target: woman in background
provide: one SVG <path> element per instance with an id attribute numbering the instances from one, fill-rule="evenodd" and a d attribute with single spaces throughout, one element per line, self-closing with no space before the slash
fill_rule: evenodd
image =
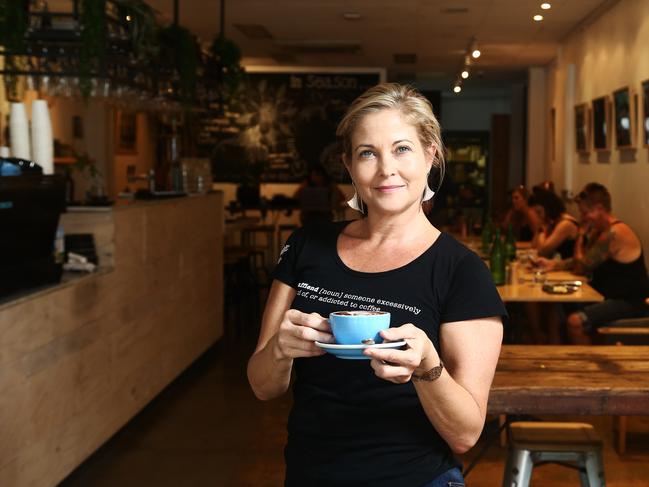
<path id="1" fill-rule="evenodd" d="M 579 222 L 568 213 L 562 200 L 553 192 L 541 189 L 537 189 L 529 199 L 528 204 L 532 209 L 536 211 L 541 220 L 541 224 L 532 240 L 532 247 L 536 249 L 539 256 L 551 258 L 556 252 L 564 259 L 572 257 L 579 229 Z"/>
<path id="2" fill-rule="evenodd" d="M 528 204 L 529 193 L 524 186 L 520 185 L 511 191 L 511 207 L 507 213 L 502 223 L 502 227 L 503 231 L 507 231 L 509 225 L 511 224 L 517 241 L 531 241 L 541 226 L 541 220 L 537 214 Z"/>

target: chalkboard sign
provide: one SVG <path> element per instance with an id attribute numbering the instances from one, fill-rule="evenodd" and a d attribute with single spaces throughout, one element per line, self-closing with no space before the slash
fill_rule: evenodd
<path id="1" fill-rule="evenodd" d="M 323 165 L 335 182 L 346 182 L 348 177 L 340 158 L 340 151 L 336 142 L 335 129 L 351 101 L 370 87 L 382 81 L 384 76 L 382 70 L 359 72 L 328 72 L 324 70 L 305 72 L 249 72 L 244 89 L 223 109 L 208 110 L 201 125 L 200 146 L 211 156 L 215 181 L 249 182 L 299 182 L 306 176 L 308 167 L 317 164 Z"/>

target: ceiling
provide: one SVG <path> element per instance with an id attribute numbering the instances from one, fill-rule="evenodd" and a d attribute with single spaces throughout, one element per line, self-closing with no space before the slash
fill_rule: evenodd
<path id="1" fill-rule="evenodd" d="M 541 0 L 225 0 L 225 35 L 238 44 L 242 51 L 245 65 L 258 65 L 386 67 L 389 80 L 415 83 L 429 87 L 451 87 L 459 72 L 471 39 L 474 35 L 483 54 L 471 68 L 471 76 L 464 83 L 465 88 L 525 79 L 526 67 L 544 65 L 555 58 L 560 41 L 575 30 L 588 24 L 619 0 L 549 0 L 553 8 L 544 11 L 540 9 Z M 220 26 L 220 0 L 179 0 L 179 22 L 208 43 L 218 33 Z M 146 0 L 158 10 L 163 20 L 171 21 L 173 17 L 173 0 Z M 539 12 L 545 16 L 543 22 L 534 22 L 531 17 Z M 345 13 L 360 14 L 360 19 L 348 20 L 343 17 Z M 406 55 L 396 60 L 395 55 Z"/>

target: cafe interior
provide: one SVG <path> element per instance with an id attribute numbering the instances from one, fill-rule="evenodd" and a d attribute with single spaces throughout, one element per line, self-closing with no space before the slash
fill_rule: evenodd
<path id="1" fill-rule="evenodd" d="M 246 364 L 255 347 L 274 268 L 287 238 L 314 216 L 336 221 L 360 218 L 346 202 L 355 193 L 342 159 L 335 128 L 351 102 L 368 88 L 384 81 L 412 85 L 430 102 L 441 125 L 447 171 L 426 211 L 429 221 L 479 255 L 488 266 L 508 314 L 484 429 L 477 445 L 459 456 L 467 486 L 649 486 L 649 294 L 643 311 L 590 329 L 587 343 L 574 343 L 566 319 L 579 306 L 608 300 L 586 272 L 546 270 L 536 265 L 543 254 L 537 235 L 552 232 L 538 194 L 554 197 L 568 219 L 581 220 L 579 196 L 588 183 L 599 183 L 609 191 L 614 216 L 630 227 L 645 250 L 649 249 L 649 3 L 645 0 L 308 0 L 13 0 L 0 3 L 0 440 L 0 486 L 283 486 L 290 393 L 266 402 L 256 399 L 246 378 Z M 525 224 L 536 234 L 523 236 Z"/>

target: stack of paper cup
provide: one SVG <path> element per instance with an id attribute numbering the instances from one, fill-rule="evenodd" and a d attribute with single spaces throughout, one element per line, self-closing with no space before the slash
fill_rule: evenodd
<path id="1" fill-rule="evenodd" d="M 54 174 L 53 151 L 53 140 L 52 129 L 47 102 L 46 100 L 34 100 L 32 104 L 32 118 L 31 125 L 32 145 L 33 161 L 42 167 L 44 174 Z"/>
<path id="2" fill-rule="evenodd" d="M 22 103 L 11 103 L 10 112 L 10 122 L 9 120 L 11 150 L 13 157 L 15 157 L 30 160 L 30 148 L 28 122 L 24 104 Z"/>

